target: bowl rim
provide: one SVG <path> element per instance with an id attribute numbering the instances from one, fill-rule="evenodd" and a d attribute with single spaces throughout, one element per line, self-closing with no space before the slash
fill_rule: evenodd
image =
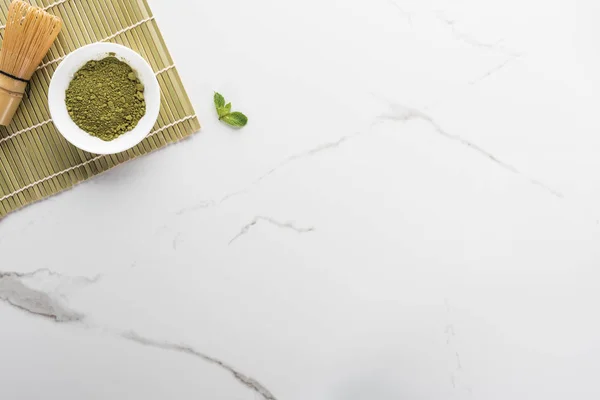
<path id="1" fill-rule="evenodd" d="M 123 152 L 135 147 L 149 135 L 158 118 L 160 110 L 160 87 L 154 71 L 146 59 L 131 48 L 119 44 L 111 43 L 97 42 L 79 48 L 68 54 L 58 66 L 51 79 L 48 91 L 48 102 L 50 114 L 56 128 L 67 141 L 79 149 L 92 153 L 105 155 Z M 134 129 L 125 133 L 112 141 L 105 141 L 94 137 L 77 126 L 68 114 L 64 100 L 64 93 L 59 93 L 62 89 L 66 90 L 72 79 L 72 74 L 92 59 L 100 59 L 111 53 L 115 53 L 116 57 L 132 64 L 135 60 L 136 67 L 134 68 L 140 77 L 144 77 L 142 82 L 146 88 L 145 92 L 146 102 L 146 113 Z M 91 49 L 97 49 L 96 55 L 89 55 Z M 153 93 L 152 98 L 148 98 L 149 93 Z"/>

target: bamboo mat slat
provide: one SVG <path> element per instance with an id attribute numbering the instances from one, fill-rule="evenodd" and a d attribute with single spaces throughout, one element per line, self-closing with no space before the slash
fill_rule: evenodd
<path id="1" fill-rule="evenodd" d="M 200 129 L 200 124 L 146 0 L 30 0 L 31 4 L 39 6 L 63 19 L 64 26 L 55 43 L 32 78 L 30 93 L 25 97 L 10 126 L 0 128 L 0 219 L 15 210 L 60 192 L 120 164 L 158 149 L 189 136 Z M 96 155 L 78 149 L 67 142 L 53 126 L 47 102 L 48 89 L 52 75 L 66 55 L 78 48 L 94 42 L 111 42 L 121 44 L 131 48 L 143 56 L 154 69 L 161 88 L 161 108 L 157 123 L 148 137 L 136 147 L 128 151 L 114 155 Z M 10 0 L 0 0 L 0 42 L 3 36 L 8 7 Z"/>

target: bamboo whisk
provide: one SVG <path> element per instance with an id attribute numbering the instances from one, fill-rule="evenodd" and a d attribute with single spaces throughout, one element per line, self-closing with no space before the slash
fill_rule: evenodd
<path id="1" fill-rule="evenodd" d="M 21 0 L 15 0 L 10 4 L 4 37 L 0 53 L 0 125 L 9 125 L 22 99 L 27 85 L 29 81 L 56 38 L 62 26 L 62 22 L 59 18 Z"/>

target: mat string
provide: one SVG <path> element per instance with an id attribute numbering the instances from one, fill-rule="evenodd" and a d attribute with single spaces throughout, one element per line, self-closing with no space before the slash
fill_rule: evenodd
<path id="1" fill-rule="evenodd" d="M 114 38 L 121 34 L 126 32 L 139 26 L 150 21 L 154 20 L 154 16 L 151 16 L 136 23 L 120 30 L 107 37 L 102 39 L 95 43 L 105 42 Z M 67 54 L 52 60 L 40 65 L 36 70 L 40 70 L 49 66 L 57 62 L 61 61 L 69 55 Z"/>
<path id="2" fill-rule="evenodd" d="M 0 202 L 1 202 L 16 195 L 37 185 L 69 172 L 81 167 L 85 166 L 102 158 L 111 155 L 98 155 L 92 159 L 58 172 L 39 180 L 25 186 L 15 191 L 0 198 Z M 146 139 L 161 132 L 174 126 L 189 120 L 198 117 L 194 114 L 185 117 L 181 119 L 168 124 L 150 133 L 146 138 Z"/>
<path id="3" fill-rule="evenodd" d="M 59 0 L 46 6 L 42 7 L 42 10 L 47 10 L 53 7 L 64 3 L 71 0 Z M 6 25 L 2 25 L 1 24 L 0 29 L 5 29 L 6 27 Z"/>
<path id="4" fill-rule="evenodd" d="M 169 66 L 168 66 L 156 72 L 156 75 L 158 75 L 170 70 L 176 67 L 175 66 L 174 64 Z"/>
<path id="5" fill-rule="evenodd" d="M 0 144 L 13 138 L 19 135 L 40 127 L 52 122 L 52 118 L 47 120 L 39 123 L 33 126 L 29 127 L 26 128 L 19 131 L 15 132 L 4 138 L 0 138 Z M 159 75 L 170 70 L 175 68 L 174 64 L 171 65 L 166 67 L 160 70 L 154 74 Z"/>
<path id="6" fill-rule="evenodd" d="M 52 118 L 47 120 L 39 123 L 35 125 L 16 132 L 4 138 L 0 139 L 0 143 L 2 143 L 11 139 L 21 134 L 35 129 L 45 125 L 51 122 L 52 122 Z"/>
<path id="7" fill-rule="evenodd" d="M 42 8 L 43 10 L 47 10 L 51 8 L 64 3 L 71 0 L 58 0 Z"/>

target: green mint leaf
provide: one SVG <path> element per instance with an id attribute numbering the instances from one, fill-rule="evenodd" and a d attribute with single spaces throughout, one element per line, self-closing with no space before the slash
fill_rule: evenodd
<path id="1" fill-rule="evenodd" d="M 225 100 L 223 96 L 217 92 L 215 92 L 214 97 L 214 103 L 217 110 L 225 106 Z"/>
<path id="2" fill-rule="evenodd" d="M 231 110 L 231 103 L 227 103 L 229 104 L 217 108 L 217 112 L 219 117 L 219 119 L 221 119 L 226 115 L 230 114 Z"/>
<path id="3" fill-rule="evenodd" d="M 234 112 L 226 115 L 221 118 L 222 120 L 231 126 L 236 127 L 242 127 L 246 125 L 248 121 L 248 119 L 245 115 L 240 112 Z"/>
<path id="4" fill-rule="evenodd" d="M 225 107 L 219 107 L 221 108 L 217 108 L 217 112 L 219 117 L 219 119 L 221 119 L 226 115 L 230 113 L 230 111 Z"/>

